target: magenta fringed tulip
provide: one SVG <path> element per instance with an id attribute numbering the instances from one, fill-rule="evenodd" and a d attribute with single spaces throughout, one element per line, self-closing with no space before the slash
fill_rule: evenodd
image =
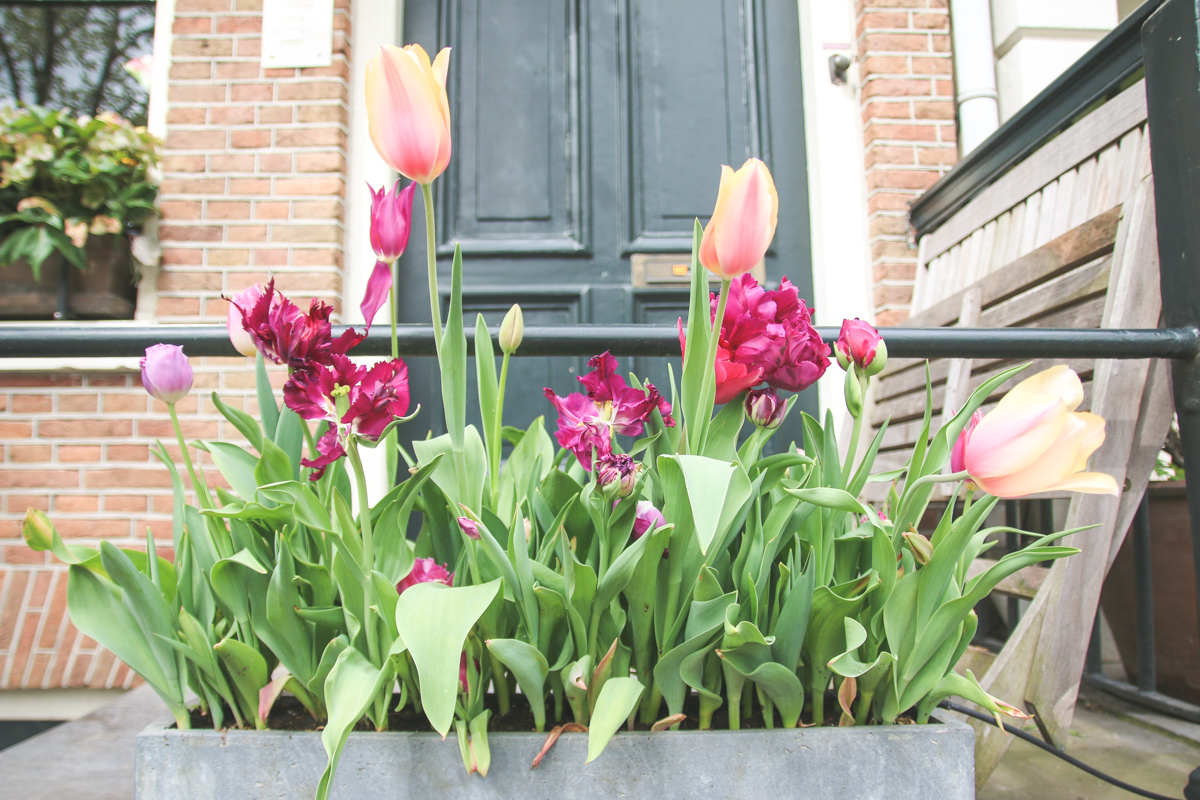
<path id="1" fill-rule="evenodd" d="M 444 566 L 437 563 L 436 559 L 417 557 L 410 573 L 397 584 L 397 593 L 402 593 L 409 588 L 421 583 L 439 583 L 449 586 L 453 586 L 453 573 L 448 572 Z"/>
<path id="2" fill-rule="evenodd" d="M 887 352 L 885 343 L 877 330 L 868 323 L 857 318 L 853 320 L 845 319 L 835 346 L 838 361 L 844 370 L 852 363 L 868 377 L 877 374 L 886 366 Z"/>
<path id="3" fill-rule="evenodd" d="M 418 183 L 429 184 L 445 170 L 451 155 L 451 126 L 449 105 L 445 86 L 449 64 L 450 48 L 441 50 L 432 63 L 424 49 L 414 43 L 403 48 L 384 44 L 367 64 L 365 79 L 366 103 L 370 138 L 382 158 L 393 170 Z"/>
<path id="4" fill-rule="evenodd" d="M 153 397 L 169 405 L 173 405 L 188 394 L 193 384 L 193 371 L 181 346 L 165 344 L 157 344 L 146 349 L 146 355 L 140 362 L 142 383 L 147 392 Z"/>
<path id="5" fill-rule="evenodd" d="M 1012 499 L 1047 491 L 1071 491 L 1117 494 L 1118 488 L 1115 480 L 1108 474 L 1085 472 L 1087 459 L 1105 440 L 1105 420 L 1093 414 L 1073 411 L 1083 400 L 1083 388 L 1078 376 L 1066 366 L 1059 365 L 1024 380 L 1005 395 L 994 409 L 972 427 L 968 426 L 955 447 L 961 454 L 961 464 L 972 480 L 981 490 L 997 497 Z"/>
<path id="6" fill-rule="evenodd" d="M 253 309 L 264 294 L 263 287 L 257 283 L 237 293 L 227 300 L 228 304 L 227 327 L 231 342 L 237 351 L 244 356 L 251 357 L 255 356 L 258 350 L 254 336 L 246 328 L 243 318 L 243 309 Z M 276 294 L 273 298 L 273 302 L 276 307 L 283 296 Z"/>
<path id="7" fill-rule="evenodd" d="M 364 319 L 367 333 L 379 308 L 387 301 L 393 285 L 391 266 L 386 262 L 380 259 L 375 265 L 369 277 L 360 309 Z"/>

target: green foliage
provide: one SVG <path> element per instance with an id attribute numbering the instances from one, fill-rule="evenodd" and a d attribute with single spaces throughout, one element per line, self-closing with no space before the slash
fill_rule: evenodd
<path id="1" fill-rule="evenodd" d="M 158 187 L 151 174 L 158 166 L 158 141 L 143 128 L 137 128 L 112 114 L 76 117 L 64 112 L 32 107 L 0 109 L 0 266 L 27 260 L 36 279 L 46 258 L 56 252 L 79 269 L 87 270 L 87 256 L 83 249 L 89 236 L 105 236 L 139 229 L 153 214 Z"/>

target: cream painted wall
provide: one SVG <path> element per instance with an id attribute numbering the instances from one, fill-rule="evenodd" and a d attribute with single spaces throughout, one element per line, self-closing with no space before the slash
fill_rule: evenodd
<path id="1" fill-rule="evenodd" d="M 860 116 L 858 66 L 851 67 L 845 84 L 837 86 L 829 80 L 828 57 L 837 53 L 854 56 L 854 10 L 852 0 L 799 0 L 801 50 L 814 289 L 810 302 L 816 309 L 816 325 L 839 326 L 844 318 L 874 319 L 870 285 L 862 123 Z M 832 410 L 840 425 L 846 415 L 843 394 L 843 372 L 834 365 L 818 385 L 821 411 Z"/>
<path id="2" fill-rule="evenodd" d="M 1049 84 L 1119 22 L 1117 0 L 992 0 L 993 35 L 995 44 L 997 83 L 1001 121 L 1006 120 Z"/>

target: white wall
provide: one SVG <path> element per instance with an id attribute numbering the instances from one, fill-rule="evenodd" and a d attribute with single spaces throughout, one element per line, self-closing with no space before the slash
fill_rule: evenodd
<path id="1" fill-rule="evenodd" d="M 1001 121 L 1006 120 L 1048 85 L 1114 27 L 1118 21 L 1118 0 L 992 0 L 992 15 Z"/>
<path id="2" fill-rule="evenodd" d="M 801 55 L 814 284 L 814 297 L 808 298 L 816 309 L 816 325 L 839 326 L 844 318 L 874 319 L 870 286 L 862 122 L 860 114 L 858 68 L 852 65 L 845 84 L 837 86 L 829 80 L 828 57 L 839 52 L 854 57 L 854 12 L 852 0 L 799 0 Z M 818 386 L 821 409 L 832 409 L 840 422 L 845 416 L 842 371 L 833 365 Z"/>

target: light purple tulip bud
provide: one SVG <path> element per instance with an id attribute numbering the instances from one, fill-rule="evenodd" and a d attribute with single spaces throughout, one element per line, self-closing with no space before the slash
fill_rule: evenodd
<path id="1" fill-rule="evenodd" d="M 663 514 L 649 500 L 638 501 L 635 520 L 633 526 L 631 539 L 635 541 L 648 532 L 655 530 L 666 524 Z"/>
<path id="2" fill-rule="evenodd" d="M 755 389 L 748 392 L 744 404 L 744 408 L 747 418 L 756 426 L 769 429 L 777 428 L 782 422 L 786 413 L 786 404 L 774 388 L 768 387 L 760 389 Z"/>
<path id="3" fill-rule="evenodd" d="M 470 538 L 476 540 L 481 540 L 478 524 L 469 517 L 464 516 L 457 519 L 457 520 L 464 533 Z"/>
<path id="4" fill-rule="evenodd" d="M 412 204 L 416 183 L 410 183 L 404 190 L 399 190 L 399 179 L 392 190 L 388 191 L 382 186 L 378 191 L 367 185 L 372 194 L 372 205 L 370 223 L 370 238 L 372 247 L 379 260 L 390 263 L 398 259 L 405 249 L 409 239 Z"/>
<path id="5" fill-rule="evenodd" d="M 146 349 L 146 356 L 140 361 L 142 382 L 145 389 L 153 397 L 169 405 L 173 405 L 188 394 L 193 384 L 193 371 L 180 345 L 157 344 Z"/>

